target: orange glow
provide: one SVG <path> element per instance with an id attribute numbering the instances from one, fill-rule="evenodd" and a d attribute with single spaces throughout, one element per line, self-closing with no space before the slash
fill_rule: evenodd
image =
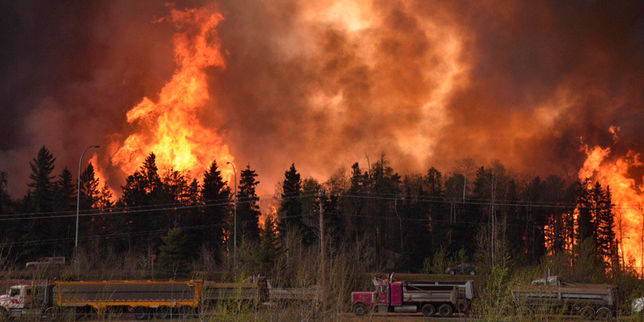
<path id="1" fill-rule="evenodd" d="M 116 192 L 110 186 L 106 184 L 108 179 L 108 178 L 103 171 L 98 165 L 99 165 L 98 155 L 96 154 L 89 160 L 89 164 L 90 163 L 94 166 L 95 178 L 97 178 L 99 182 L 99 189 L 102 189 L 104 186 L 107 187 L 112 196 L 116 196 Z"/>
<path id="2" fill-rule="evenodd" d="M 636 267 L 641 268 L 643 251 L 642 242 L 644 237 L 642 233 L 644 227 L 642 206 L 644 205 L 644 186 L 637 185 L 636 181 L 628 176 L 628 171 L 633 167 L 641 166 L 640 154 L 630 151 L 624 157 L 610 158 L 612 149 L 598 146 L 590 147 L 584 145 L 584 150 L 587 156 L 583 166 L 578 172 L 579 180 L 590 178 L 594 181 L 599 181 L 602 185 L 611 187 L 612 201 L 615 206 L 614 211 L 616 216 L 615 223 L 615 230 L 620 243 L 620 252 L 627 263 L 632 261 Z M 616 138 L 618 129 L 611 127 L 610 131 Z"/>
<path id="3" fill-rule="evenodd" d="M 141 165 L 148 154 L 152 152 L 156 154 L 157 167 L 161 170 L 172 169 L 183 171 L 190 176 L 199 178 L 215 159 L 221 165 L 235 161 L 220 135 L 210 128 L 204 127 L 199 120 L 199 113 L 205 112 L 206 107 L 210 100 L 205 69 L 209 67 L 226 68 L 215 29 L 223 18 L 221 14 L 209 7 L 182 11 L 173 9 L 170 16 L 167 20 L 175 24 L 179 31 L 174 36 L 174 50 L 177 67 L 173 76 L 162 88 L 156 101 L 146 97 L 126 113 L 127 120 L 136 130 L 121 142 L 112 142 L 113 152 L 111 163 L 127 174 L 135 172 Z M 232 177 L 232 169 L 223 165 L 221 170 L 225 179 Z"/>

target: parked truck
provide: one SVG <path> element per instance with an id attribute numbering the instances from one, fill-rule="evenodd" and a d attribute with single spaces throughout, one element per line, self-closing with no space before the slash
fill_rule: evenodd
<path id="1" fill-rule="evenodd" d="M 616 316 L 617 306 L 617 298 L 614 286 L 607 284 L 587 284 L 575 283 L 564 281 L 555 276 L 550 276 L 546 278 L 535 280 L 529 285 L 518 287 L 512 290 L 513 300 L 515 305 L 515 309 L 519 307 L 524 307 L 533 312 L 546 314 L 553 313 L 558 313 L 575 314 L 580 315 L 586 320 L 600 319 L 607 320 Z"/>
<path id="2" fill-rule="evenodd" d="M 116 314 L 133 313 L 136 319 L 141 320 L 154 316 L 159 319 L 167 318 L 173 315 L 194 315 L 198 312 L 201 301 L 203 281 L 98 281 L 92 282 L 80 281 L 78 282 L 62 282 L 46 283 L 38 285 L 16 285 L 11 287 L 6 294 L 0 297 L 0 313 L 4 318 L 30 315 L 35 316 L 41 316 L 54 321 L 62 316 L 88 316 L 100 314 Z"/>
<path id="3" fill-rule="evenodd" d="M 474 294 L 473 281 L 453 282 L 431 281 L 392 281 L 393 275 L 386 279 L 373 279 L 375 290 L 371 292 L 352 292 L 352 298 L 353 312 L 357 315 L 364 315 L 371 311 L 381 313 L 387 312 L 408 313 L 422 312 L 426 316 L 431 316 L 437 314 L 443 317 L 451 316 L 456 313 L 468 314 Z"/>

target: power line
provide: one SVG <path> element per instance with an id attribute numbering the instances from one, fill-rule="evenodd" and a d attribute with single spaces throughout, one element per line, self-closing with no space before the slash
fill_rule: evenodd
<path id="1" fill-rule="evenodd" d="M 149 212 L 168 211 L 173 211 L 221 206 L 231 205 L 233 201 L 188 205 L 178 203 L 170 204 L 177 206 L 161 207 L 154 205 L 140 206 L 144 209 L 137 209 L 137 207 L 126 207 L 99 209 L 85 211 L 79 215 L 83 217 L 88 217 L 104 215 L 145 213 Z M 469 198 L 464 201 L 454 202 L 445 199 L 417 198 L 406 199 L 401 197 L 385 197 L 374 194 L 361 195 L 347 194 L 340 194 L 339 197 L 379 200 L 396 201 L 402 201 L 409 200 L 419 202 L 441 204 L 458 204 L 488 206 L 491 200 L 471 201 Z M 32 220 L 43 219 L 54 219 L 76 217 L 75 212 L 71 211 L 59 211 L 59 212 L 7 214 L 0 216 L 0 221 Z M 497 206 L 540 208 L 580 209 L 595 208 L 593 207 L 588 207 L 572 206 L 572 204 L 549 203 L 535 203 L 527 201 L 509 202 L 503 202 L 494 200 L 494 204 Z M 644 207 L 622 207 L 614 206 L 612 210 L 636 210 L 643 211 Z M 289 199 L 307 197 L 313 197 L 315 193 L 282 197 L 281 199 Z M 250 203 L 257 200 L 253 198 L 248 199 L 239 199 L 238 204 Z M 273 197 L 269 199 L 277 199 L 277 197 Z"/>

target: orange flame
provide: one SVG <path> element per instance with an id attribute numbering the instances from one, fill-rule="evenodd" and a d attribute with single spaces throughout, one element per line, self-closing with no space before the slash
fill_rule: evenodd
<path id="1" fill-rule="evenodd" d="M 217 132 L 203 126 L 199 120 L 199 113 L 203 112 L 210 99 L 205 69 L 209 67 L 226 68 L 215 29 L 223 18 L 221 14 L 211 8 L 206 7 L 198 9 L 189 9 L 184 11 L 172 9 L 169 21 L 173 22 L 181 32 L 174 33 L 174 49 L 177 68 L 174 74 L 161 90 L 157 102 L 145 96 L 142 101 L 127 112 L 127 122 L 136 126 L 137 130 L 131 134 L 120 144 L 116 142 L 111 164 L 118 167 L 127 174 L 135 172 L 150 152 L 155 152 L 158 169 L 173 169 L 185 172 L 194 177 L 199 177 L 215 159 L 219 165 L 235 161 L 228 148 Z M 224 178 L 230 178 L 233 169 L 221 168 Z"/>
<path id="2" fill-rule="evenodd" d="M 633 262 L 638 269 L 642 267 L 644 251 L 644 213 L 642 207 L 644 203 L 644 185 L 637 185 L 636 181 L 628 176 L 629 169 L 643 165 L 640 159 L 640 154 L 630 151 L 623 157 L 608 159 L 611 153 L 611 149 L 598 146 L 590 148 L 585 145 L 583 147 L 587 157 L 582 168 L 578 171 L 578 176 L 581 181 L 589 178 L 602 184 L 610 186 L 616 217 L 615 230 L 620 243 L 620 251 L 627 262 Z M 616 140 L 618 129 L 611 127 L 610 131 Z"/>

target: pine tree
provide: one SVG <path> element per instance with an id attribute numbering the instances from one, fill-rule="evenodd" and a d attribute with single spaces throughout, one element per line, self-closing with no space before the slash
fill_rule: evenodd
<path id="1" fill-rule="evenodd" d="M 59 177 L 56 183 L 56 199 L 55 208 L 62 211 L 69 210 L 74 210 L 76 205 L 76 185 L 74 184 L 72 175 L 70 171 L 65 167 L 59 176 Z"/>
<path id="2" fill-rule="evenodd" d="M 346 230 L 348 239 L 355 240 L 362 238 L 365 234 L 365 230 L 364 218 L 361 217 L 366 205 L 366 200 L 360 197 L 367 193 L 368 173 L 361 170 L 358 163 L 353 163 L 350 180 L 350 185 L 346 196 L 342 202 L 347 225 Z"/>
<path id="3" fill-rule="evenodd" d="M 28 200 L 32 203 L 31 210 L 37 212 L 50 212 L 54 210 L 55 197 L 54 199 L 55 184 L 53 172 L 54 168 L 55 158 L 44 145 L 39 151 L 37 155 L 30 163 L 31 170 L 32 172 L 29 177 L 31 181 L 28 185 L 32 190 L 29 194 Z M 51 219 L 31 219 L 26 224 L 26 228 L 27 234 L 23 235 L 26 240 L 36 240 L 51 239 L 55 238 L 55 231 L 50 228 L 58 222 Z M 51 255 L 56 252 L 60 245 L 51 245 L 39 244 L 29 248 L 28 252 L 36 256 Z"/>
<path id="4" fill-rule="evenodd" d="M 32 199 L 34 203 L 34 210 L 40 212 L 48 212 L 53 210 L 54 202 L 53 194 L 54 188 L 54 176 L 52 175 L 54 168 L 55 159 L 49 150 L 44 145 L 39 151 L 37 155 L 30 163 L 32 172 L 29 177 L 31 181 L 28 186 L 33 189 Z"/>
<path id="5" fill-rule="evenodd" d="M 99 183 L 98 178 L 95 177 L 95 172 L 92 164 L 90 162 L 86 169 L 82 172 L 80 180 L 80 210 L 87 210 L 96 208 L 100 193 L 99 188 Z"/>
<path id="6" fill-rule="evenodd" d="M 194 236 L 199 238 L 190 241 L 191 247 L 198 249 L 202 245 L 215 254 L 216 260 L 219 260 L 219 254 L 222 248 L 224 235 L 224 231 L 228 230 L 226 221 L 230 213 L 230 204 L 231 192 L 223 178 L 216 162 L 217 161 L 213 161 L 209 169 L 204 174 L 203 183 L 200 196 L 200 203 L 209 206 L 205 207 L 196 224 L 204 226 L 204 228 L 194 232 Z"/>
<path id="7" fill-rule="evenodd" d="M 297 231 L 301 234 L 306 230 L 302 220 L 302 202 L 300 198 L 302 191 L 302 180 L 293 163 L 290 168 L 285 173 L 285 178 L 283 182 L 280 206 L 278 213 L 279 217 L 278 226 L 279 235 L 283 238 L 291 231 Z"/>
<path id="8" fill-rule="evenodd" d="M 126 207 L 135 209 L 146 206 L 155 206 L 168 204 L 169 200 L 168 196 L 164 190 L 164 185 L 159 175 L 154 153 L 151 153 L 145 160 L 140 169 L 126 178 L 126 184 L 122 186 L 123 194 L 121 201 Z M 152 230 L 155 231 L 161 231 L 167 229 L 172 225 L 175 212 L 171 211 L 146 211 L 144 212 L 135 212 L 126 215 L 125 225 L 122 227 L 122 231 L 130 234 L 130 238 L 126 241 L 129 248 L 132 245 L 146 247 L 157 242 L 161 236 L 159 233 L 152 234 L 140 235 L 139 232 Z"/>
<path id="9" fill-rule="evenodd" d="M 278 248 L 278 240 L 276 235 L 276 231 L 273 219 L 268 215 L 265 220 L 261 238 L 260 269 L 262 273 L 267 274 L 272 271 L 275 259 L 277 258 Z"/>
<path id="10" fill-rule="evenodd" d="M 68 211 L 76 209 L 76 187 L 71 172 L 65 167 L 59 176 L 55 185 L 56 189 L 55 196 L 55 210 L 60 211 Z M 64 237 L 71 241 L 74 236 L 73 233 L 73 228 L 75 225 L 75 218 L 62 218 L 51 226 L 52 231 L 55 231 L 55 235 Z M 69 242 L 61 246 L 63 247 L 62 251 L 65 255 L 71 253 L 73 243 Z"/>
<path id="11" fill-rule="evenodd" d="M 612 198 L 610 190 L 610 187 L 607 186 L 604 194 L 603 194 L 599 208 L 598 221 L 599 219 L 598 228 L 598 244 L 599 252 L 608 267 L 619 268 L 619 263 L 618 242 L 616 237 Z"/>
<path id="12" fill-rule="evenodd" d="M 591 192 L 588 188 L 590 180 L 586 179 L 580 187 L 577 203 L 578 214 L 577 217 L 577 235 L 576 233 L 577 244 L 579 245 L 586 240 L 590 240 L 594 242 L 595 228 L 595 224 L 593 216 L 593 212 L 594 206 L 593 207 Z"/>
<path id="13" fill-rule="evenodd" d="M 190 264 L 188 256 L 188 251 L 186 247 L 186 240 L 183 232 L 180 228 L 177 227 L 170 229 L 166 236 L 162 237 L 162 244 L 159 249 L 160 253 L 157 262 L 157 267 L 156 276 L 160 278 L 172 278 L 170 279 L 184 278 L 188 276 Z"/>
<path id="14" fill-rule="evenodd" d="M 257 173 L 247 165 L 246 169 L 242 170 L 240 176 L 240 182 L 237 195 L 237 213 L 238 235 L 247 241 L 254 242 L 259 242 L 259 217 L 261 214 L 259 210 L 259 198 L 256 193 L 256 188 L 259 183 L 256 179 Z"/>
<path id="15" fill-rule="evenodd" d="M 391 227 L 400 227 L 400 215 L 398 211 L 397 199 L 399 199 L 401 190 L 401 178 L 390 165 L 383 153 L 378 161 L 372 167 L 370 173 L 369 188 L 369 192 L 377 197 L 368 200 L 368 215 L 374 218 L 368 221 L 373 221 L 376 225 L 369 225 L 375 228 L 369 233 L 375 235 L 374 244 L 377 254 L 381 254 L 385 251 L 394 251 L 400 248 L 401 233 L 400 229 L 391 229 Z M 393 267 L 388 268 L 393 269 Z"/>

